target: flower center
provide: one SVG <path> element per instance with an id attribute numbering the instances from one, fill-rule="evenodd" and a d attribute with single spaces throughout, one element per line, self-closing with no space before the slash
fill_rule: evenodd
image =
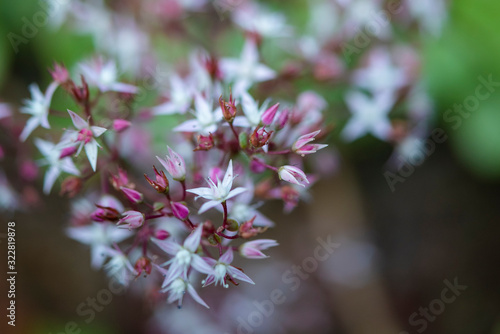
<path id="1" fill-rule="evenodd" d="M 77 137 L 77 141 L 83 141 L 85 145 L 86 144 L 89 143 L 92 139 L 93 138 L 93 134 L 91 130 L 85 128 L 80 130 Z"/>
<path id="2" fill-rule="evenodd" d="M 186 266 L 190 264 L 191 258 L 191 254 L 188 250 L 184 249 L 181 250 L 176 253 L 176 260 L 181 264 Z"/>

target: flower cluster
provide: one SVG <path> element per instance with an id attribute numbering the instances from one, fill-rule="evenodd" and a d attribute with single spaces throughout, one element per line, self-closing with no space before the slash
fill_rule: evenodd
<path id="1" fill-rule="evenodd" d="M 38 168 L 44 169 L 43 193 L 49 194 L 62 176 L 61 192 L 72 199 L 71 225 L 67 230 L 68 236 L 91 247 L 91 267 L 101 268 L 124 285 L 143 275 L 150 277 L 158 290 L 168 295 L 167 301 L 182 304 L 186 293 L 199 304 L 209 307 L 198 292 L 209 285 L 228 287 L 243 282 L 254 284 L 250 274 L 232 264 L 236 255 L 248 259 L 264 259 L 268 249 L 279 244 L 261 235 L 276 224 L 258 210 L 262 205 L 272 200 L 282 201 L 285 213 L 292 211 L 302 199 L 309 198 L 309 187 L 322 175 L 331 173 L 335 166 L 334 151 L 326 143 L 327 136 L 337 134 L 346 144 L 369 134 L 394 146 L 399 156 L 410 156 L 417 148 L 408 143 L 425 137 L 431 106 L 419 82 L 419 60 L 411 45 L 389 45 L 393 32 L 387 18 L 381 24 L 376 15 L 384 10 L 384 1 L 360 0 L 317 1 L 310 5 L 310 23 L 306 31 L 297 32 L 282 14 L 272 12 L 256 1 L 244 1 L 234 8 L 214 8 L 221 16 L 229 13 L 235 26 L 246 33 L 241 48 L 234 48 L 224 57 L 222 49 L 204 51 L 199 45 L 189 44 L 190 52 L 180 64 L 166 64 L 158 60 L 154 72 L 148 67 L 159 54 L 150 41 L 148 32 L 167 22 L 181 30 L 175 23 L 190 13 L 204 11 L 213 15 L 206 0 L 152 2 L 146 8 L 152 22 L 135 22 L 126 15 L 110 10 L 101 3 L 74 2 L 51 16 L 59 25 L 72 16 L 77 31 L 92 35 L 100 55 L 82 61 L 70 70 L 57 62 L 50 71 L 53 80 L 43 92 L 36 83 L 29 87 L 31 96 L 20 110 L 29 116 L 17 137 L 24 142 L 32 139 L 41 156 L 33 168 L 26 167 L 25 177 L 32 181 Z M 387 9 L 397 23 L 417 21 L 422 29 L 438 34 L 445 12 L 429 15 L 414 1 L 404 1 L 412 4 L 394 12 Z M 339 87 L 341 101 L 331 108 L 332 97 L 309 90 L 296 90 L 304 76 L 323 88 Z M 287 60 L 282 67 L 272 66 L 264 56 L 265 40 L 276 40 Z M 363 47 L 355 43 L 369 24 L 379 24 L 379 29 Z M 58 89 L 72 101 L 62 110 L 53 109 L 52 98 Z M 0 188 L 11 203 L 18 203 L 17 196 L 0 172 Z M 349 115 L 337 133 L 330 120 L 339 120 L 338 109 Z M 11 116 L 10 109 L 0 103 L 0 119 Z M 179 32 L 187 41 L 198 40 L 187 29 Z M 397 108 L 409 111 L 402 117 L 389 117 Z M 64 125 L 53 126 L 53 116 L 67 119 Z M 160 96 L 154 103 L 143 97 L 152 93 Z"/>

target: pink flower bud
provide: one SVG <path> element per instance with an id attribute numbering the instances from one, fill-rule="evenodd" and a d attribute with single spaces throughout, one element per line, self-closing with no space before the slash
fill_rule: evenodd
<path id="1" fill-rule="evenodd" d="M 232 123 L 235 117 L 237 110 L 235 105 L 235 101 L 233 99 L 231 93 L 229 100 L 230 101 L 225 101 L 220 95 L 219 102 L 220 106 L 224 118 L 227 122 Z"/>
<path id="2" fill-rule="evenodd" d="M 122 132 L 129 128 L 131 124 L 129 121 L 122 119 L 115 119 L 113 122 L 113 129 L 117 132 Z"/>
<path id="3" fill-rule="evenodd" d="M 315 137 L 319 134 L 320 130 L 301 136 L 292 146 L 292 151 L 303 156 L 307 154 L 311 154 L 316 152 L 321 149 L 329 145 L 324 144 L 309 144 L 310 142 L 315 140 Z"/>
<path id="4" fill-rule="evenodd" d="M 124 217 L 119 220 L 117 224 L 120 228 L 124 228 L 133 229 L 138 228 L 142 226 L 145 220 L 145 217 L 143 213 L 136 211 L 130 210 L 132 211 L 128 211 L 124 212 L 123 216 Z"/>
<path id="5" fill-rule="evenodd" d="M 120 212 L 114 208 L 110 206 L 104 206 L 97 204 L 96 205 L 97 208 L 91 215 L 92 220 L 97 222 L 110 221 L 114 221 L 118 220 L 120 216 Z"/>
<path id="6" fill-rule="evenodd" d="M 159 172 L 158 171 L 154 165 L 153 167 L 155 174 L 156 181 L 152 181 L 145 173 L 144 175 L 149 184 L 159 193 L 167 193 L 169 190 L 169 182 L 164 172 L 163 171 Z"/>
<path id="7" fill-rule="evenodd" d="M 77 151 L 77 146 L 69 146 L 71 147 L 67 147 L 63 149 L 62 149 L 60 154 L 59 159 L 62 159 L 66 157 L 74 155 Z"/>
<path id="8" fill-rule="evenodd" d="M 277 129 L 281 129 L 285 127 L 286 123 L 288 122 L 290 113 L 288 109 L 283 109 L 279 114 L 276 120 L 275 125 Z"/>
<path id="9" fill-rule="evenodd" d="M 239 248 L 241 256 L 251 259 L 259 259 L 266 258 L 269 257 L 260 251 L 267 249 L 271 247 L 278 246 L 278 244 L 275 240 L 265 239 L 256 240 L 244 243 Z"/>
<path id="10" fill-rule="evenodd" d="M 164 230 L 156 230 L 155 233 L 154 237 L 160 240 L 164 240 L 167 239 L 170 235 L 170 233 L 168 231 Z"/>
<path id="11" fill-rule="evenodd" d="M 116 190 L 120 190 L 121 188 L 122 187 L 127 186 L 129 181 L 128 180 L 127 172 L 120 168 L 118 168 L 118 175 L 111 175 L 110 180 L 110 181 L 112 185 Z"/>
<path id="12" fill-rule="evenodd" d="M 171 202 L 171 207 L 173 215 L 180 220 L 183 221 L 187 219 L 189 215 L 189 210 L 185 204 L 178 202 Z"/>
<path id="13" fill-rule="evenodd" d="M 64 66 L 57 63 L 54 63 L 54 69 L 49 71 L 54 81 L 60 84 L 62 84 L 66 83 L 69 79 L 69 75 L 68 71 Z"/>
<path id="14" fill-rule="evenodd" d="M 296 167 L 288 165 L 286 165 L 279 168 L 278 172 L 280 179 L 291 183 L 305 187 L 304 183 L 310 184 L 304 172 L 300 169 Z"/>
<path id="15" fill-rule="evenodd" d="M 214 145 L 213 135 L 211 134 L 208 135 L 210 136 L 199 135 L 197 139 L 198 141 L 198 145 L 195 149 L 195 151 L 205 150 L 206 151 L 210 150 Z"/>
<path id="16" fill-rule="evenodd" d="M 151 274 L 152 269 L 152 265 L 150 260 L 149 259 L 145 257 L 142 257 L 138 259 L 134 266 L 134 268 L 137 273 L 137 277 L 141 275 L 143 272 L 146 276 L 147 275 Z"/>
<path id="17" fill-rule="evenodd" d="M 273 132 L 273 131 L 268 132 L 264 129 L 266 128 L 256 128 L 252 134 L 250 138 L 250 143 L 251 143 L 253 147 L 257 148 L 265 146 L 269 140 Z"/>
<path id="18" fill-rule="evenodd" d="M 185 178 L 186 172 L 184 159 L 178 154 L 169 147 L 167 146 L 169 152 L 165 160 L 158 157 L 157 158 L 170 175 L 172 175 L 173 179 L 179 181 L 183 181 Z"/>
<path id="19" fill-rule="evenodd" d="M 124 194 L 130 202 L 135 203 L 137 204 L 142 202 L 143 200 L 143 194 L 135 190 L 129 188 L 123 187 L 121 187 L 121 189 Z"/>
<path id="20" fill-rule="evenodd" d="M 263 113 L 261 117 L 261 121 L 263 125 L 267 126 L 271 125 L 273 121 L 278 110 L 279 104 L 280 103 L 276 103 L 276 104 L 269 108 Z"/>

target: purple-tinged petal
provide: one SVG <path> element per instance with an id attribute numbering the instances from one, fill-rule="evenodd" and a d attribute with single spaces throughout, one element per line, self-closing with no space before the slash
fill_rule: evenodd
<path id="1" fill-rule="evenodd" d="M 201 298 L 191 284 L 187 284 L 187 290 L 188 292 L 195 301 L 204 306 L 208 309 L 210 308 Z"/>
<path id="2" fill-rule="evenodd" d="M 255 284 L 249 277 L 240 270 L 232 266 L 228 266 L 227 268 L 228 274 L 232 277 L 237 279 L 251 284 Z"/>
<path id="3" fill-rule="evenodd" d="M 183 246 L 187 249 L 194 253 L 197 249 L 200 243 L 202 233 L 203 229 L 203 224 L 200 224 L 186 239 L 184 242 Z"/>

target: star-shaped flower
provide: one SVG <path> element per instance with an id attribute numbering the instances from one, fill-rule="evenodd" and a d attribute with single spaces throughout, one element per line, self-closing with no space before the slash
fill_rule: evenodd
<path id="1" fill-rule="evenodd" d="M 174 127 L 174 131 L 183 132 L 198 132 L 207 135 L 216 131 L 217 129 L 217 123 L 222 120 L 222 113 L 219 108 L 213 109 L 211 101 L 210 102 L 198 93 L 195 97 L 195 113 L 196 119 L 186 121 L 175 128 Z"/>
<path id="2" fill-rule="evenodd" d="M 390 134 L 391 128 L 391 123 L 387 116 L 394 104 L 395 100 L 394 95 L 390 92 L 385 92 L 379 93 L 371 98 L 364 94 L 359 92 L 352 92 L 347 95 L 346 101 L 350 110 L 353 115 L 344 128 L 341 134 L 342 138 L 347 141 L 355 140 L 365 134 L 370 133 L 382 140 L 386 140 Z"/>
<path id="3" fill-rule="evenodd" d="M 96 170 L 98 150 L 99 145 L 95 139 L 103 134 L 107 129 L 97 126 L 91 126 L 88 121 L 86 121 L 72 111 L 68 110 L 74 125 L 78 131 L 72 130 L 66 130 L 68 136 L 58 145 L 61 147 L 68 147 L 78 145 L 77 155 L 81 152 L 82 148 L 85 148 L 85 152 L 93 170 Z"/>
<path id="4" fill-rule="evenodd" d="M 222 181 L 218 178 L 216 184 L 211 178 L 207 178 L 207 182 L 210 187 L 203 187 L 192 189 L 186 190 L 197 195 L 196 199 L 200 197 L 211 200 L 202 205 L 199 211 L 200 214 L 237 195 L 242 193 L 247 190 L 242 187 L 234 188 L 236 189 L 231 190 L 233 182 L 236 176 L 233 175 L 233 169 L 232 160 L 230 160 L 227 170 Z"/>
<path id="5" fill-rule="evenodd" d="M 95 223 L 95 222 L 90 225 L 79 227 L 74 227 L 68 228 L 66 232 L 69 237 L 78 241 L 84 244 L 90 245 L 91 249 L 91 266 L 96 269 L 102 267 L 107 255 L 109 255 L 108 250 L 113 243 L 118 243 L 132 235 L 132 233 L 127 230 L 121 229 L 112 224 L 106 223 Z"/>
<path id="6" fill-rule="evenodd" d="M 80 64 L 80 69 L 90 85 L 95 86 L 102 92 L 112 91 L 132 94 L 137 93 L 138 89 L 136 86 L 119 82 L 117 80 L 118 75 L 116 65 L 113 61 L 109 61 L 105 62 L 102 58 L 97 58 L 88 63 L 84 63 Z"/>
<path id="7" fill-rule="evenodd" d="M 220 257 L 218 261 L 214 259 L 206 257 L 203 259 L 209 264 L 214 267 L 214 272 L 208 275 L 206 279 L 202 282 L 204 287 L 209 285 L 213 283 L 216 285 L 220 283 L 223 287 L 228 288 L 228 285 L 226 281 L 226 275 L 228 275 L 232 278 L 234 278 L 251 284 L 255 284 L 243 271 L 229 264 L 233 261 L 233 253 L 232 248 L 228 248 L 228 250 Z"/>
<path id="8" fill-rule="evenodd" d="M 39 165 L 44 166 L 46 165 L 49 166 L 45 175 L 43 190 L 45 194 L 49 194 L 58 176 L 63 172 L 78 176 L 81 174 L 74 164 L 71 158 L 69 157 L 60 158 L 62 149 L 58 148 L 56 144 L 37 138 L 34 143 L 42 154 L 44 158 L 39 161 Z"/>
<path id="9" fill-rule="evenodd" d="M 165 252 L 173 257 L 172 259 L 164 263 L 164 265 L 170 264 L 170 266 L 163 282 L 162 287 L 166 287 L 177 278 L 187 274 L 188 268 L 192 267 L 194 269 L 202 273 L 208 274 L 212 273 L 212 269 L 196 252 L 199 246 L 203 229 L 203 225 L 201 223 L 184 241 L 183 246 L 175 242 L 167 240 L 161 240 L 153 239 L 153 242 Z"/>
<path id="10" fill-rule="evenodd" d="M 239 96 L 246 91 L 255 83 L 269 80 L 276 77 L 276 72 L 264 65 L 258 62 L 259 55 L 255 42 L 249 39 L 248 39 L 244 46 L 240 59 L 228 58 L 221 59 L 220 63 L 220 67 L 227 81 L 234 81 L 233 92 L 235 96 Z"/>
<path id="11" fill-rule="evenodd" d="M 48 121 L 48 115 L 52 97 L 59 84 L 53 81 L 48 87 L 44 95 L 37 84 L 31 84 L 29 87 L 31 95 L 31 99 L 25 101 L 25 106 L 21 108 L 21 112 L 32 115 L 32 116 L 27 122 L 20 136 L 20 141 L 25 141 L 30 134 L 39 126 L 49 129 L 50 125 Z"/>

